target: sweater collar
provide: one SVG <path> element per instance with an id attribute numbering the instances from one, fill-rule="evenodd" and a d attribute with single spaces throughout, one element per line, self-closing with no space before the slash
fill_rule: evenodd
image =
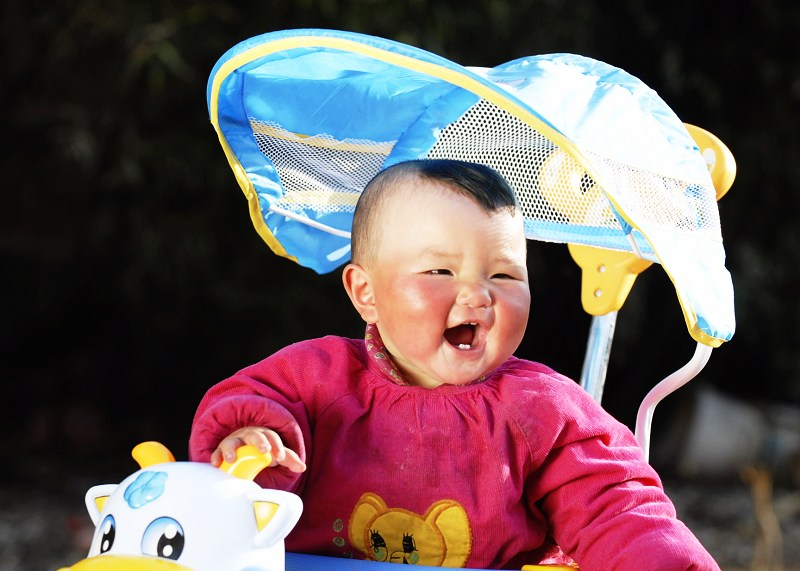
<path id="1" fill-rule="evenodd" d="M 402 375 L 393 362 L 389 353 L 385 347 L 377 327 L 375 324 L 370 323 L 366 325 L 365 338 L 365 344 L 367 352 L 371 360 L 383 374 L 396 384 L 406 386 L 410 385 Z"/>
<path id="2" fill-rule="evenodd" d="M 371 360 L 380 371 L 393 382 L 398 385 L 407 386 L 412 385 L 403 376 L 397 368 L 383 342 L 376 324 L 369 323 L 366 325 L 365 338 L 365 344 L 367 352 Z M 489 375 L 485 375 L 465 385 L 467 386 L 484 381 Z"/>

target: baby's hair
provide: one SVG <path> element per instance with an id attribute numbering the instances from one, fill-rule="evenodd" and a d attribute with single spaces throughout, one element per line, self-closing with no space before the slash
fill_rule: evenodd
<path id="1" fill-rule="evenodd" d="M 372 256 L 371 246 L 373 242 L 374 226 L 386 199 L 394 194 L 394 190 L 400 187 L 401 182 L 411 179 L 440 182 L 453 190 L 473 200 L 487 213 L 506 208 L 513 216 L 519 207 L 514 191 L 503 177 L 493 169 L 485 165 L 465 161 L 446 159 L 421 159 L 402 162 L 391 166 L 380 172 L 366 185 L 356 205 L 353 221 L 351 238 L 352 260 L 357 263 L 363 263 Z"/>

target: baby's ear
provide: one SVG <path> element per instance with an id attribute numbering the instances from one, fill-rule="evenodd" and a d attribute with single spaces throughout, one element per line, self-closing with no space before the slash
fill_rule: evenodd
<path id="1" fill-rule="evenodd" d="M 377 315 L 371 277 L 367 271 L 359 264 L 350 263 L 344 268 L 342 276 L 344 287 L 352 303 L 364 321 L 368 323 L 375 323 L 377 320 Z"/>

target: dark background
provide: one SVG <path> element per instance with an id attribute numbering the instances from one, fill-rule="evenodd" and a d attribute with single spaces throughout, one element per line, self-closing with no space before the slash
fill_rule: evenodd
<path id="1" fill-rule="evenodd" d="M 10 464 L 0 481 L 45 477 L 66 470 L 97 472 L 97 464 L 120 477 L 134 469 L 127 452 L 142 439 L 161 440 L 183 460 L 193 411 L 206 388 L 291 341 L 332 333 L 359 337 L 363 330 L 341 287 L 338 272 L 323 277 L 273 255 L 250 226 L 246 204 L 210 125 L 205 104 L 206 79 L 217 58 L 239 41 L 272 30 L 312 27 L 357 31 L 409 43 L 466 65 L 493 66 L 518 57 L 551 52 L 577 52 L 625 69 L 655 89 L 683 120 L 707 128 L 728 144 L 738 163 L 736 183 L 720 205 L 729 268 L 734 280 L 738 329 L 732 341 L 716 351 L 699 380 L 746 400 L 800 403 L 800 364 L 797 357 L 798 221 L 800 61 L 797 57 L 800 5 L 789 0 L 760 2 L 607 0 L 489 0 L 473 4 L 452 0 L 286 0 L 278 2 L 72 1 L 36 2 L 5 0 L 2 5 L 2 59 L 0 183 L 5 200 L 0 208 L 2 425 L 0 440 Z M 642 274 L 619 318 L 604 405 L 631 426 L 639 400 L 657 381 L 687 362 L 693 350 L 672 286 L 659 266 Z M 579 272 L 563 245 L 531 243 L 532 316 L 519 356 L 543 361 L 576 379 L 580 373 L 589 319 L 579 308 Z"/>

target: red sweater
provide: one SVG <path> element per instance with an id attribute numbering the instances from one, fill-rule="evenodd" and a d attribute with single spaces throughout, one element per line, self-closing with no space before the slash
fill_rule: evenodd
<path id="1" fill-rule="evenodd" d="M 296 475 L 281 467 L 265 470 L 255 479 L 260 485 L 293 491 L 302 497 L 305 507 L 301 520 L 286 541 L 287 551 L 455 567 L 519 569 L 524 563 L 565 560 L 555 543 L 584 570 L 718 570 L 716 563 L 676 515 L 655 471 L 646 463 L 631 432 L 602 409 L 576 383 L 540 364 L 512 357 L 482 381 L 465 386 L 442 386 L 432 389 L 401 385 L 387 373 L 386 363 L 369 355 L 363 340 L 328 337 L 294 344 L 212 387 L 200 403 L 190 437 L 190 458 L 206 462 L 222 438 L 245 425 L 271 427 L 309 465 L 305 474 Z"/>

